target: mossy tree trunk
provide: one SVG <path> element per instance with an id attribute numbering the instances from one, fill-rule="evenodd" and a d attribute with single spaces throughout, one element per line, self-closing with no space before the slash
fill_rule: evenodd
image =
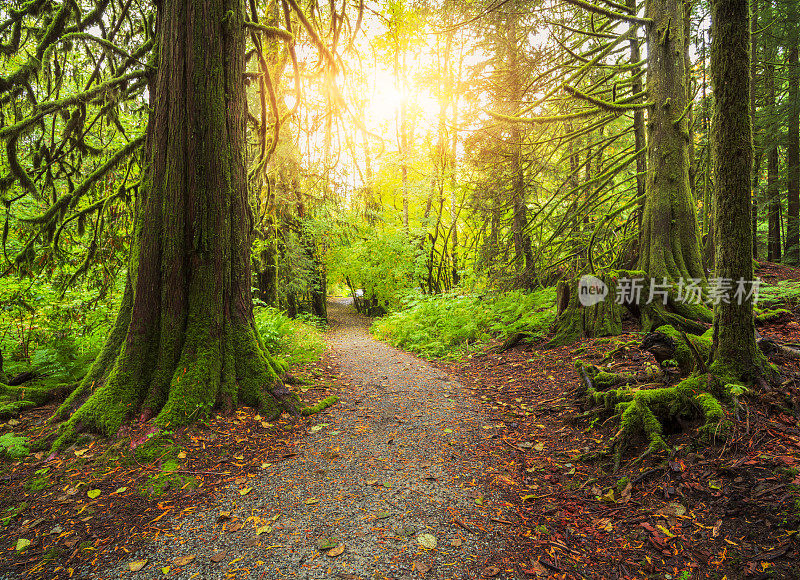
<path id="1" fill-rule="evenodd" d="M 716 276 L 722 279 L 752 281 L 754 276 L 752 244 L 750 176 L 753 152 L 752 139 L 752 125 L 747 97 L 750 83 L 750 56 L 749 47 L 750 17 L 748 0 L 712 0 L 712 38 L 711 67 L 714 86 L 715 104 L 711 145 L 715 150 L 714 181 L 716 185 L 715 202 L 715 224 L 717 241 L 715 260 Z M 719 301 L 714 308 L 714 342 L 712 371 L 730 380 L 752 382 L 760 377 L 766 367 L 766 360 L 756 345 L 752 297 L 741 300 Z"/>
<path id="2" fill-rule="evenodd" d="M 690 183 L 689 115 L 690 105 L 685 59 L 684 40 L 686 34 L 683 3 L 679 0 L 648 0 L 646 7 L 646 16 L 654 21 L 647 28 L 647 87 L 649 95 L 654 104 L 650 107 L 647 126 L 648 146 L 646 196 L 640 236 L 640 252 L 638 268 L 660 283 L 663 278 L 676 283 L 679 279 L 705 279 L 698 234 L 698 229 Z M 712 321 L 709 309 L 684 303 L 671 297 L 668 308 L 686 319 Z"/>
<path id="3" fill-rule="evenodd" d="M 786 151 L 787 179 L 787 213 L 785 257 L 787 262 L 794 265 L 800 264 L 800 64 L 798 55 L 800 48 L 800 41 L 798 37 L 797 10 L 796 2 L 788 2 L 788 25 L 787 60 L 788 68 L 787 147 Z"/>
<path id="4" fill-rule="evenodd" d="M 58 412 L 63 416 L 76 409 L 62 430 L 62 442 L 83 428 L 112 435 L 126 419 L 138 415 L 161 426 L 177 426 L 207 415 L 215 407 L 231 407 L 239 402 L 260 407 L 268 414 L 277 413 L 282 406 L 295 410 L 278 378 L 276 366 L 263 348 L 253 322 L 251 291 L 250 250 L 253 219 L 248 199 L 244 153 L 247 112 L 243 80 L 245 47 L 243 1 L 239 0 L 165 0 L 159 6 L 159 65 L 152 91 L 154 109 L 148 125 L 145 180 L 137 204 L 137 220 L 131 254 L 128 283 L 115 326 L 87 378 Z"/>

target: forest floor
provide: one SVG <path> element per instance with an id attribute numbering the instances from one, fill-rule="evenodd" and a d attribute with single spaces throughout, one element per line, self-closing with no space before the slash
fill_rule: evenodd
<path id="1" fill-rule="evenodd" d="M 622 370 L 637 368 L 652 358 L 636 346 L 641 339 L 632 324 L 622 337 L 591 340 L 556 349 L 524 344 L 500 354 L 490 350 L 451 364 L 428 363 L 370 338 L 368 323 L 340 302 L 331 304 L 330 350 L 323 359 L 296 372 L 304 398 L 311 402 L 336 393 L 341 402 L 299 424 L 284 417 L 270 424 L 248 409 L 170 435 L 174 444 L 158 458 L 137 456 L 148 431 L 131 429 L 111 441 L 87 439 L 55 459 L 36 454 L 0 472 L 0 578 L 262 578 L 399 579 L 444 578 L 800 578 L 800 475 L 800 429 L 781 392 L 798 402 L 800 361 L 778 360 L 786 380 L 780 391 L 747 402 L 728 441 L 697 443 L 694 424 L 674 424 L 669 439 L 674 451 L 632 463 L 641 449 L 633 448 L 616 474 L 607 461 L 582 462 L 579 455 L 601 449 L 616 430 L 612 420 L 581 421 L 573 361 L 578 358 Z M 758 330 L 764 335 L 786 342 L 800 342 L 799 312 Z M 14 425 L 0 425 L 0 430 L 40 434 L 50 429 L 42 422 L 54 409 L 42 408 L 23 415 Z M 800 271 L 767 264 L 758 271 L 761 278 L 800 279 Z M 31 544 L 17 552 L 20 538 Z"/>

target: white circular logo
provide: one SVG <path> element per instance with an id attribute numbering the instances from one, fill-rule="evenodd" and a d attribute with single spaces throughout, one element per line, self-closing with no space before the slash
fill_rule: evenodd
<path id="1" fill-rule="evenodd" d="M 586 274 L 580 278 L 578 286 L 578 295 L 580 303 L 585 307 L 592 306 L 601 302 L 605 299 L 608 294 L 608 289 L 604 282 L 595 276 Z"/>

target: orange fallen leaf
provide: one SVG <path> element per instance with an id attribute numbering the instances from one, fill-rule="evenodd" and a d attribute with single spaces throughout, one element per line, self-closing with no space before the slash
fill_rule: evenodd
<path id="1" fill-rule="evenodd" d="M 338 546 L 328 551 L 327 554 L 330 557 L 336 557 L 340 555 L 344 552 L 345 548 L 345 544 L 339 544 Z"/>

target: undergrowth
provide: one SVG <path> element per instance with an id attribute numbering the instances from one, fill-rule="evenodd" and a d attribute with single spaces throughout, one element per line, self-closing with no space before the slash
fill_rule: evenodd
<path id="1" fill-rule="evenodd" d="M 800 281 L 794 280 L 781 280 L 773 284 L 764 283 L 760 286 L 758 296 L 758 306 L 761 308 L 773 308 L 777 306 L 794 306 L 800 304 Z"/>
<path id="2" fill-rule="evenodd" d="M 373 333 L 379 338 L 428 358 L 456 359 L 467 353 L 482 348 L 491 340 L 502 340 L 517 333 L 525 333 L 532 339 L 544 337 L 555 319 L 555 288 L 548 288 L 533 292 L 511 291 L 494 296 L 470 294 L 461 296 L 452 294 L 432 295 L 411 294 L 403 300 L 403 309 L 377 320 L 372 327 Z"/>
<path id="3" fill-rule="evenodd" d="M 257 306 L 254 310 L 255 323 L 265 347 L 271 354 L 280 358 L 290 367 L 314 361 L 318 359 L 325 348 L 325 343 L 322 333 L 326 323 L 311 315 L 301 314 L 295 319 L 290 318 L 284 313 L 275 308 L 266 306 Z"/>

